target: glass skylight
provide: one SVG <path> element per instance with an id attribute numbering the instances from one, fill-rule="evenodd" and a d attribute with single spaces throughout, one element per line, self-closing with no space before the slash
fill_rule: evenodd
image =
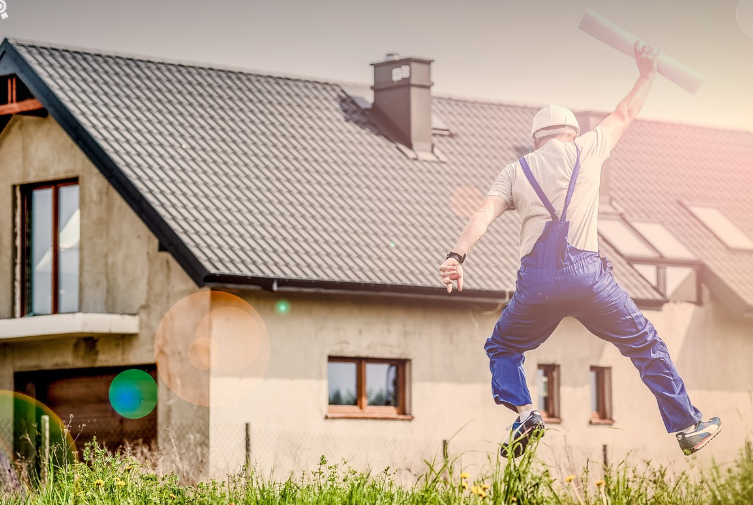
<path id="1" fill-rule="evenodd" d="M 660 255 L 650 247 L 637 233 L 621 220 L 616 219 L 603 218 L 599 220 L 598 229 L 599 233 L 622 254 L 626 256 L 631 256 L 651 258 L 656 258 Z"/>
<path id="2" fill-rule="evenodd" d="M 748 235 L 733 222 L 719 209 L 713 206 L 693 205 L 687 205 L 688 209 L 711 231 L 728 247 L 734 249 L 753 250 L 753 239 Z"/>
<path id="3" fill-rule="evenodd" d="M 630 224 L 665 258 L 682 259 L 697 260 L 696 256 L 673 234 L 662 224 L 658 222 L 640 221 L 630 220 Z"/>

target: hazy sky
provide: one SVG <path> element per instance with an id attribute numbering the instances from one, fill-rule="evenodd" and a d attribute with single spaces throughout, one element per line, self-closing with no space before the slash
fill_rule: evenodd
<path id="1" fill-rule="evenodd" d="M 256 0 L 250 1 L 228 0 L 6 0 L 8 18 L 0 22 L 0 35 L 91 49 L 344 81 L 371 83 L 371 62 L 381 60 L 387 52 L 433 58 L 434 93 L 534 105 L 557 103 L 576 109 L 611 110 L 630 89 L 637 74 L 633 61 L 577 29 L 585 10 L 590 8 L 708 77 L 695 96 L 660 77 L 641 117 L 753 130 L 753 0 L 665 0 L 643 1 L 609 0 L 512 1 L 502 0 Z"/>

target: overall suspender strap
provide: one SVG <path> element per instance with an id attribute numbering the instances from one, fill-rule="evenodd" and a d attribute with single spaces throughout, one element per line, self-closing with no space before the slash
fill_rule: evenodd
<path id="1" fill-rule="evenodd" d="M 520 157 L 519 161 L 524 172 L 527 178 L 543 204 L 551 215 L 553 221 L 557 222 L 559 219 L 553 206 L 546 196 L 533 175 L 527 162 L 524 157 Z"/>
<path id="2" fill-rule="evenodd" d="M 580 151 L 576 145 L 576 162 L 572 173 L 567 192 L 561 219 L 557 217 L 555 209 L 544 193 L 542 189 L 534 177 L 526 160 L 523 156 L 519 160 L 524 173 L 543 204 L 552 217 L 553 221 L 557 222 L 566 220 L 566 213 L 572 197 L 580 168 Z"/>
<path id="3" fill-rule="evenodd" d="M 579 174 L 580 164 L 580 151 L 576 145 L 576 161 L 571 177 L 569 185 L 561 218 L 562 221 L 566 221 L 566 215 L 569 204 L 572 197 L 577 179 Z"/>

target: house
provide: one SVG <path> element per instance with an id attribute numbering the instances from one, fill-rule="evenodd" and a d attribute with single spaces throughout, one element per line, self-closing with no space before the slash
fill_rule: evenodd
<path id="1" fill-rule="evenodd" d="M 313 468 L 321 454 L 363 465 L 409 467 L 443 452 L 494 451 L 512 415 L 492 402 L 484 342 L 515 288 L 519 218 L 511 211 L 495 222 L 467 260 L 465 290 L 447 295 L 436 270 L 502 166 L 532 149 L 527 129 L 538 108 L 431 95 L 431 60 L 393 56 L 374 64 L 374 86 L 358 86 L 143 59 L 8 40 L 0 47 L 0 196 L 0 389 L 16 392 L 0 397 L 0 433 L 16 453 L 23 453 L 22 434 L 38 431 L 41 410 L 69 424 L 80 446 L 94 435 L 111 448 L 133 439 L 178 452 L 210 476 L 236 469 L 247 459 L 278 472 Z M 753 217 L 749 196 L 753 183 L 753 135 L 749 132 L 640 120 L 629 129 L 603 169 L 600 246 L 615 266 L 615 274 L 664 337 L 695 403 L 706 415 L 721 415 L 727 429 L 701 456 L 733 459 L 753 424 L 753 238 Z M 542 453 L 555 460 L 567 449 L 577 458 L 620 457 L 632 450 L 643 457 L 676 462 L 681 457 L 674 438 L 666 435 L 654 400 L 629 361 L 573 320 L 565 319 L 546 345 L 528 354 L 527 373 L 535 400 L 554 428 Z M 157 385 L 157 408 L 136 412 L 117 406 L 112 383 L 130 369 Z M 604 114 L 585 112 L 579 115 L 584 131 L 595 126 Z"/>

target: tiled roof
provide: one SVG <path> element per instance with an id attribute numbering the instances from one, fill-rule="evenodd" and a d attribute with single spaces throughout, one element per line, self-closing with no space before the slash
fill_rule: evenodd
<path id="1" fill-rule="evenodd" d="M 753 137 L 750 132 L 707 128 L 654 121 L 636 121 L 626 132 L 610 158 L 612 194 L 618 205 L 625 209 L 625 215 L 632 218 L 659 219 L 705 264 L 706 282 L 721 283 L 725 289 L 731 290 L 742 305 L 753 306 L 753 251 L 729 250 L 719 238 L 689 212 L 683 203 L 708 204 L 716 206 L 747 234 L 753 237 Z"/>
<path id="2" fill-rule="evenodd" d="M 435 97 L 433 109 L 452 131 L 452 136 L 434 136 L 445 162 L 412 161 L 381 133 L 365 111 L 339 84 L 144 60 L 6 41 L 3 47 L 17 51 L 16 64 L 30 66 L 20 75 L 57 121 L 62 124 L 199 284 L 209 280 L 220 282 L 257 282 L 276 279 L 281 283 L 317 284 L 437 293 L 443 291 L 436 269 L 467 223 L 467 211 L 484 195 L 501 168 L 531 145 L 526 132 L 535 108 Z M 501 296 L 514 290 L 518 259 L 519 218 L 511 211 L 495 222 L 467 261 L 465 295 Z M 615 258 L 616 276 L 637 299 L 660 301 L 664 298 L 621 258 Z M 644 153 L 635 147 L 653 126 L 641 126 L 616 156 L 619 168 Z M 726 133 L 731 144 L 741 135 Z M 632 180 L 623 191 L 636 191 Z"/>

